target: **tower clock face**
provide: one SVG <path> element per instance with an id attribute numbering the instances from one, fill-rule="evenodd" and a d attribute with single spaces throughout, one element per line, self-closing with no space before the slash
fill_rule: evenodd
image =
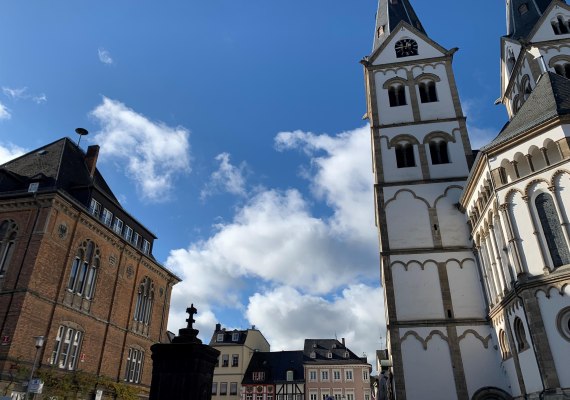
<path id="1" fill-rule="evenodd" d="M 418 46 L 417 42 L 412 39 L 403 39 L 397 42 L 395 45 L 396 56 L 399 58 L 406 57 L 418 54 Z"/>

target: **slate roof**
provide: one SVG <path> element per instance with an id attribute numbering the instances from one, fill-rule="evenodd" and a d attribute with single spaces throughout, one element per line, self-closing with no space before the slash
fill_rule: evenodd
<path id="1" fill-rule="evenodd" d="M 550 4 L 556 0 L 536 0 L 532 1 L 524 0 L 511 0 L 508 11 L 508 28 L 507 37 L 518 40 L 527 37 Z M 520 8 L 525 2 L 529 10 L 523 14 L 519 11 Z M 565 3 L 564 0 L 561 1 Z"/>
<path id="2" fill-rule="evenodd" d="M 304 382 L 303 351 L 283 351 L 281 352 L 257 352 L 253 354 L 241 384 L 269 384 L 278 383 L 286 381 L 287 370 L 293 370 L 293 382 Z M 265 372 L 264 380 L 260 381 L 253 381 L 253 372 Z"/>
<path id="3" fill-rule="evenodd" d="M 83 196 L 75 196 L 86 187 L 92 184 L 116 203 L 120 204 L 101 174 L 96 170 L 92 181 L 85 160 L 85 153 L 70 138 L 63 138 L 1 165 L 0 170 L 13 179 L 0 187 L 1 192 L 8 190 L 12 191 L 27 190 L 29 183 L 39 182 L 39 191 L 56 189 L 65 191 L 86 205 Z"/>
<path id="4" fill-rule="evenodd" d="M 390 0 L 380 0 L 376 18 L 376 26 L 373 50 L 379 47 L 385 39 L 400 22 L 404 21 L 418 30 L 427 36 L 427 35 L 418 17 L 410 3 L 409 0 L 399 0 L 394 2 Z M 384 33 L 380 35 L 377 34 L 379 27 L 384 27 Z"/>
<path id="5" fill-rule="evenodd" d="M 306 363 L 325 364 L 351 364 L 360 363 L 367 364 L 367 361 L 365 357 L 359 357 L 339 341 L 335 339 L 305 339 L 303 352 Z M 315 357 L 310 357 L 313 352 Z M 331 356 L 329 359 L 329 352 Z"/>
<path id="6" fill-rule="evenodd" d="M 224 329 L 216 329 L 213 334 L 211 340 L 209 344 L 210 346 L 227 345 L 244 345 L 248 335 L 248 330 L 235 330 L 231 331 Z M 218 341 L 218 334 L 223 334 L 223 340 Z M 233 339 L 233 334 L 236 333 L 238 338 L 235 342 Z"/>
<path id="7" fill-rule="evenodd" d="M 537 126 L 559 116 L 570 114 L 570 80 L 552 72 L 546 72 L 540 78 L 536 86 L 526 101 L 508 124 L 502 130 L 495 139 L 480 149 L 485 151 L 512 139 Z"/>

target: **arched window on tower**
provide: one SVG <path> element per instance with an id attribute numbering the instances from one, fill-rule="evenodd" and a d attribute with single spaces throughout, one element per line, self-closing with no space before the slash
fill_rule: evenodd
<path id="1" fill-rule="evenodd" d="M 507 67 L 510 75 L 511 74 L 512 74 L 516 61 L 514 54 L 512 49 L 509 49 L 508 52 L 507 63 Z"/>
<path id="2" fill-rule="evenodd" d="M 523 94 L 523 100 L 526 101 L 532 92 L 532 89 L 530 84 L 530 80 L 527 75 L 524 76 L 522 84 Z"/>
<path id="3" fill-rule="evenodd" d="M 568 34 L 570 31 L 568 21 L 564 19 L 563 15 L 558 15 L 555 19 L 551 21 L 552 29 L 553 27 L 553 32 L 557 35 Z"/>
<path id="4" fill-rule="evenodd" d="M 535 205 L 545 239 L 553 264 L 554 268 L 564 265 L 570 264 L 570 254 L 557 213 L 553 198 L 549 193 L 540 193 L 535 200 Z"/>
<path id="5" fill-rule="evenodd" d="M 504 330 L 499 331 L 499 342 L 502 358 L 503 360 L 507 359 L 511 357 L 511 353 L 509 344 L 507 336 Z"/>
<path id="6" fill-rule="evenodd" d="M 419 90 L 421 103 L 425 103 L 436 102 L 438 101 L 435 81 L 429 79 L 425 79 L 419 82 Z"/>
<path id="7" fill-rule="evenodd" d="M 516 339 L 517 345 L 517 349 L 519 353 L 529 348 L 529 345 L 527 340 L 526 333 L 522 320 L 518 317 L 514 319 L 513 327 L 513 331 Z"/>
<path id="8" fill-rule="evenodd" d="M 405 86 L 400 83 L 393 83 L 388 89 L 390 107 L 395 107 L 402 106 L 407 104 L 406 99 Z"/>
<path id="9" fill-rule="evenodd" d="M 416 166 L 415 162 L 413 145 L 408 142 L 403 141 L 398 143 L 395 147 L 397 166 L 399 168 L 415 167 Z"/>
<path id="10" fill-rule="evenodd" d="M 450 163 L 448 152 L 448 148 L 446 140 L 438 139 L 440 140 L 434 140 L 430 141 L 429 145 L 432 165 L 445 164 Z"/>
<path id="11" fill-rule="evenodd" d="M 18 228 L 15 222 L 11 220 L 4 220 L 0 225 L 0 277 L 2 277 L 6 272 L 10 263 L 14 250 L 16 241 Z"/>
<path id="12" fill-rule="evenodd" d="M 554 65 L 554 69 L 557 74 L 569 79 L 570 79 L 570 62 L 559 62 Z"/>

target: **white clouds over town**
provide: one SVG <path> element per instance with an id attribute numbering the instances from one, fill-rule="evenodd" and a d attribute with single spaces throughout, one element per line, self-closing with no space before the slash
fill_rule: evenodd
<path id="1" fill-rule="evenodd" d="M 204 199 L 214 194 L 224 192 L 239 196 L 247 196 L 245 175 L 247 166 L 246 163 L 241 163 L 238 167 L 230 163 L 230 153 L 220 153 L 215 159 L 219 164 L 218 169 L 212 173 L 210 179 L 206 184 L 204 188 L 201 192 L 201 198 Z"/>
<path id="2" fill-rule="evenodd" d="M 11 114 L 9 110 L 4 104 L 0 103 L 0 120 L 6 120 L 11 118 Z"/>
<path id="3" fill-rule="evenodd" d="M 102 103 L 89 113 L 99 124 L 101 128 L 93 138 L 94 142 L 99 144 L 103 150 L 101 156 L 126 162 L 126 173 L 136 184 L 141 196 L 145 199 L 152 202 L 159 202 L 167 200 L 171 194 L 174 182 L 178 175 L 190 173 L 190 152 L 189 131 L 183 127 L 178 126 L 172 127 L 160 122 L 152 121 L 143 115 L 129 108 L 121 102 L 104 97 Z"/>
<path id="4" fill-rule="evenodd" d="M 272 345 L 274 350 L 301 348 L 303 339 L 310 337 L 344 337 L 354 340 L 351 347 L 356 351 L 373 352 L 380 344 L 375 342 L 383 329 L 378 315 L 383 315 L 378 270 L 377 245 L 373 211 L 372 178 L 369 159 L 361 154 L 370 154 L 369 128 L 365 127 L 333 136 L 312 134 L 299 131 L 278 134 L 275 139 L 276 147 L 281 151 L 299 149 L 308 157 L 304 175 L 312 190 L 307 194 L 296 188 L 282 190 L 275 188 L 256 189 L 236 211 L 231 221 L 219 223 L 209 238 L 189 244 L 187 248 L 172 251 L 166 265 L 183 279 L 173 290 L 170 326 L 175 329 L 183 324 L 183 313 L 189 298 L 202 305 L 205 315 L 197 320 L 198 328 L 210 332 L 215 322 L 216 309 L 232 309 L 260 329 Z M 217 156 L 220 167 L 214 174 L 235 180 L 235 195 L 245 193 L 242 168 L 231 165 L 228 154 Z M 329 217 L 316 217 L 312 211 L 312 204 L 323 203 L 330 209 Z"/>
<path id="5" fill-rule="evenodd" d="M 15 88 L 6 87 L 2 87 L 2 93 L 13 101 L 22 100 L 30 100 L 37 104 L 41 104 L 46 102 L 47 98 L 46 94 L 42 93 L 38 94 L 33 94 L 29 93 L 27 87 Z"/>

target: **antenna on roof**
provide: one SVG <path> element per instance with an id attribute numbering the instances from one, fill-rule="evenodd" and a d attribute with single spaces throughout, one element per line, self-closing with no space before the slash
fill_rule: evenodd
<path id="1" fill-rule="evenodd" d="M 78 143 L 77 141 L 77 146 L 79 147 L 81 139 L 81 137 L 87 135 L 89 133 L 86 129 L 82 128 L 76 128 L 75 131 L 79 136 Z"/>

